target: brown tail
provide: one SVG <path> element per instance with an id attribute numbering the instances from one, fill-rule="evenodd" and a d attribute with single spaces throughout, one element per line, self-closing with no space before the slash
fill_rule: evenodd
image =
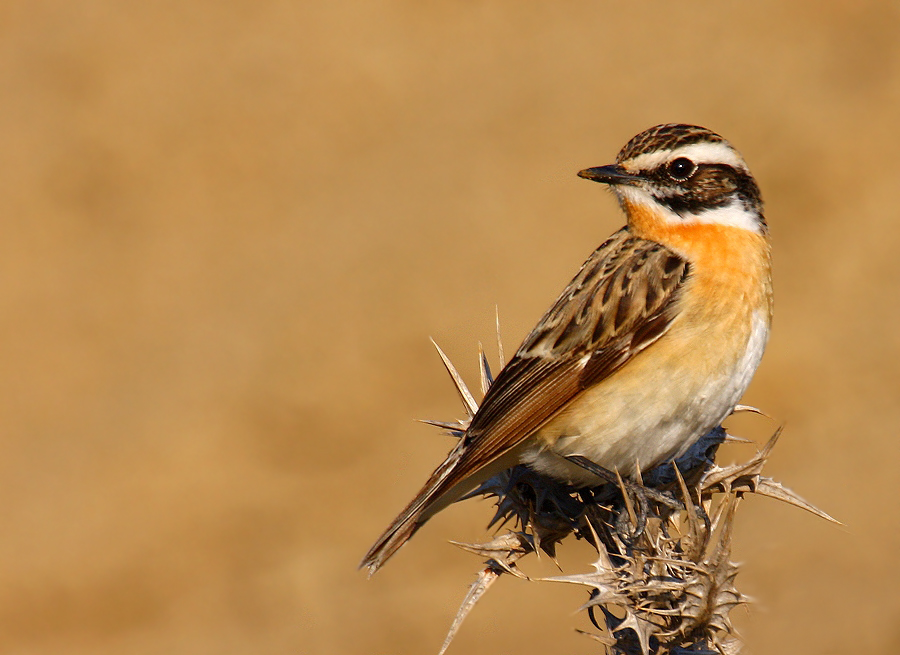
<path id="1" fill-rule="evenodd" d="M 506 457 L 500 457 L 483 468 L 472 471 L 469 463 L 464 455 L 464 445 L 462 440 L 433 473 L 420 491 L 377 540 L 361 561 L 359 568 L 367 568 L 370 576 L 376 572 L 429 518 L 477 487 L 481 483 L 496 473 L 517 463 Z"/>
<path id="2" fill-rule="evenodd" d="M 479 483 L 474 481 L 463 486 L 460 479 L 466 477 L 458 472 L 461 448 L 457 447 L 433 473 L 419 492 L 376 541 L 366 554 L 360 564 L 360 568 L 366 567 L 371 577 L 430 517 L 459 498 Z"/>

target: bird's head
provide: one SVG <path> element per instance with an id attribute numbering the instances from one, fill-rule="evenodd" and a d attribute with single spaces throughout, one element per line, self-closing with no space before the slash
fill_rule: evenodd
<path id="1" fill-rule="evenodd" d="M 635 214 L 648 212 L 668 225 L 715 224 L 745 229 L 761 235 L 767 231 L 759 188 L 740 154 L 721 136 L 703 127 L 681 124 L 664 124 L 649 129 L 632 138 L 619 153 L 615 164 L 582 170 L 578 176 L 610 185 L 631 220 Z"/>

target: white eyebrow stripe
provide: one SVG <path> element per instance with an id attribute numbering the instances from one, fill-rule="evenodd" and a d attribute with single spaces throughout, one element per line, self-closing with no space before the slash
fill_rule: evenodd
<path id="1" fill-rule="evenodd" d="M 720 142 L 701 142 L 673 149 L 645 153 L 623 163 L 623 167 L 630 172 L 651 170 L 664 163 L 679 157 L 686 157 L 696 164 L 724 164 L 729 165 L 736 169 L 747 172 L 748 168 L 738 153 L 726 143 Z"/>

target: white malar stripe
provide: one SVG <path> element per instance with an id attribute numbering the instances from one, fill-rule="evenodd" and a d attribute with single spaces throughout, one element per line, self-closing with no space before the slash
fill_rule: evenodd
<path id="1" fill-rule="evenodd" d="M 673 212 L 667 207 L 661 204 L 647 192 L 640 188 L 633 186 L 618 185 L 613 187 L 614 191 L 622 200 L 626 200 L 632 204 L 645 207 L 654 214 L 662 217 L 666 222 L 673 223 L 682 223 L 683 219 Z"/>
<path id="2" fill-rule="evenodd" d="M 647 171 L 680 157 L 685 157 L 697 164 L 724 164 L 729 165 L 736 169 L 748 172 L 748 168 L 739 154 L 729 145 L 723 142 L 701 142 L 674 149 L 653 152 L 642 154 L 629 161 L 623 162 L 623 167 L 630 172 Z"/>
<path id="3" fill-rule="evenodd" d="M 748 210 L 736 199 L 728 204 L 721 207 L 705 210 L 696 214 L 689 214 L 679 219 L 683 223 L 688 224 L 693 223 L 714 224 L 739 228 L 758 234 L 762 234 L 761 221 L 755 212 Z"/>
<path id="4" fill-rule="evenodd" d="M 633 204 L 637 204 L 646 207 L 654 214 L 662 218 L 665 222 L 676 225 L 707 224 L 729 226 L 747 230 L 756 234 L 762 234 L 761 221 L 755 212 L 748 210 L 737 200 L 733 200 L 728 204 L 717 208 L 707 209 L 695 214 L 679 215 L 660 203 L 645 191 L 637 187 L 627 186 L 618 186 L 614 189 L 620 196 Z"/>

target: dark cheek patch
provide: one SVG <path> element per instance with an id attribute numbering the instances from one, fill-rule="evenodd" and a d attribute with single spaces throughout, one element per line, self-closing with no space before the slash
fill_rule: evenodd
<path id="1" fill-rule="evenodd" d="M 722 175 L 708 169 L 698 171 L 693 180 L 687 194 L 695 204 L 711 207 L 715 207 L 726 201 L 736 187 L 731 176 Z"/>
<path id="2" fill-rule="evenodd" d="M 684 183 L 677 183 L 669 180 L 659 171 L 653 177 L 655 183 L 661 187 L 668 187 L 676 191 L 673 195 L 658 197 L 658 201 L 680 216 L 684 216 L 724 206 L 738 198 L 750 209 L 754 209 L 761 214 L 761 202 L 755 182 L 745 173 L 723 164 L 701 164 L 695 174 Z"/>

